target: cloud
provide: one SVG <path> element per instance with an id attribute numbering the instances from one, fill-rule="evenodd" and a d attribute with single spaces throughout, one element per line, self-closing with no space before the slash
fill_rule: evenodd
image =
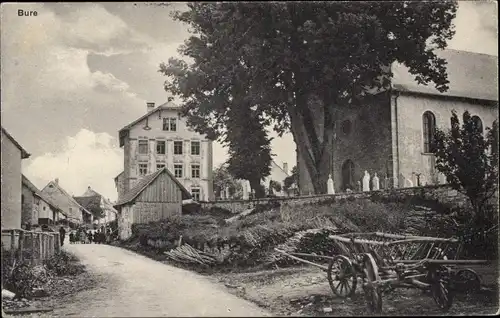
<path id="1" fill-rule="evenodd" d="M 23 170 L 29 179 L 41 189 L 51 180 L 59 177 L 59 182 L 64 189 L 73 195 L 82 195 L 89 186 L 106 197 L 115 200 L 117 196 L 116 189 L 114 183 L 114 177 L 123 169 L 123 157 L 121 149 L 116 145 L 116 139 L 106 133 L 96 133 L 82 128 L 76 135 L 65 139 L 62 151 L 55 153 L 48 153 L 35 157 Z"/>
<path id="2" fill-rule="evenodd" d="M 2 5 L 2 88 L 1 92 L 2 106 L 2 123 L 26 145 L 34 155 L 59 150 L 61 137 L 76 134 L 82 127 L 97 132 L 117 133 L 118 129 L 143 113 L 145 100 L 138 97 L 135 91 L 125 79 L 119 79 L 111 73 L 101 70 L 90 70 L 88 63 L 89 55 L 130 50 L 138 50 L 148 39 L 129 29 L 123 21 L 98 5 L 75 5 L 67 6 L 64 12 L 51 10 L 50 6 L 29 4 L 20 6 L 28 10 L 37 10 L 37 17 L 23 18 L 17 17 L 17 5 Z M 32 138 L 35 132 L 38 138 Z"/>
<path id="3" fill-rule="evenodd" d="M 498 55 L 498 10 L 497 3 L 492 1 L 459 1 L 459 5 L 456 17 L 454 21 L 456 33 L 454 37 L 449 43 L 449 47 L 455 49 L 495 55 Z"/>

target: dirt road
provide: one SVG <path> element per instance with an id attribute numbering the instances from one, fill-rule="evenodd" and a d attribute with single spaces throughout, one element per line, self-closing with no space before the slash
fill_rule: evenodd
<path id="1" fill-rule="evenodd" d="M 56 308 L 52 314 L 58 316 L 100 317 L 177 316 L 271 316 L 271 314 L 251 303 L 227 292 L 223 287 L 213 283 L 204 277 L 191 272 L 163 264 L 126 250 L 114 246 L 93 244 L 65 244 L 64 249 L 78 256 L 88 269 L 98 276 L 99 286 L 95 289 L 78 293 L 70 298 L 63 307 Z"/>

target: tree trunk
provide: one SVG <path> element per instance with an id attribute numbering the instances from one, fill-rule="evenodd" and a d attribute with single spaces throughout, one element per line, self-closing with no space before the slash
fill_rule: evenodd
<path id="1" fill-rule="evenodd" d="M 328 177 L 331 171 L 330 160 L 333 151 L 332 144 L 333 136 L 334 132 L 333 127 L 332 120 L 328 123 L 327 128 L 324 132 L 322 140 L 318 140 L 319 138 L 312 136 L 306 132 L 305 125 L 311 125 L 316 126 L 317 123 L 310 122 L 306 123 L 303 121 L 302 117 L 295 109 L 289 108 L 291 120 L 291 128 L 293 136 L 302 160 L 304 161 L 307 171 L 304 172 L 309 174 L 315 194 L 323 194 L 327 193 L 327 183 Z M 317 139 L 315 141 L 311 140 L 313 138 Z"/>
<path id="2" fill-rule="evenodd" d="M 261 185 L 260 180 L 259 178 L 254 178 L 250 180 L 249 181 L 252 190 L 254 190 L 255 194 L 255 198 L 261 198 L 265 197 L 265 191 L 263 186 Z"/>

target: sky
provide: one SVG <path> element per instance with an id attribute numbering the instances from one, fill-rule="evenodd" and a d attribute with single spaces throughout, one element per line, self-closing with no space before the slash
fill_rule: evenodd
<path id="1" fill-rule="evenodd" d="M 123 149 L 118 147 L 118 130 L 146 112 L 146 102 L 164 103 L 168 96 L 163 87 L 165 79 L 158 71 L 160 62 L 167 62 L 170 57 L 180 57 L 176 50 L 189 35 L 188 27 L 169 18 L 169 10 L 186 8 L 184 3 L 175 3 L 168 7 L 152 3 L 107 3 L 1 4 L 1 124 L 32 156 L 23 162 L 23 173 L 41 190 L 49 181 L 58 178 L 60 185 L 73 195 L 82 195 L 89 186 L 113 201 L 117 196 L 113 178 L 123 170 Z M 450 48 L 494 55 L 498 55 L 497 4 L 490 1 L 460 1 L 455 21 L 456 35 L 449 43 Z M 291 135 L 273 139 L 272 146 L 275 161 L 281 166 L 286 161 L 291 169 L 296 162 L 295 146 Z M 227 151 L 219 144 L 214 144 L 214 167 L 227 160 Z M 37 16 L 18 16 L 18 9 L 37 12 Z"/>

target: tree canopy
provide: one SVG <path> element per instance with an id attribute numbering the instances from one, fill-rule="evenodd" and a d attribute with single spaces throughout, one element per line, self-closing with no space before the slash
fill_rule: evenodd
<path id="1" fill-rule="evenodd" d="M 389 66 L 396 61 L 405 64 L 418 82 L 424 84 L 432 82 L 440 91 L 447 90 L 446 62 L 435 54 L 435 49 L 443 49 L 454 34 L 452 21 L 456 14 L 457 1 L 408 1 L 374 2 L 249 3 L 189 3 L 187 12 L 175 12 L 174 17 L 188 25 L 193 34 L 179 49 L 180 53 L 194 61 L 191 65 L 179 59 L 170 59 L 167 64 L 161 64 L 160 72 L 169 77 L 164 88 L 182 99 L 183 113 L 188 119 L 188 124 L 197 131 L 222 140 L 224 135 L 232 133 L 226 128 L 234 115 L 244 105 L 251 105 L 267 126 L 272 126 L 279 135 L 291 131 L 316 193 L 325 193 L 331 155 L 337 107 L 361 107 L 369 89 L 387 89 L 392 75 Z"/>

